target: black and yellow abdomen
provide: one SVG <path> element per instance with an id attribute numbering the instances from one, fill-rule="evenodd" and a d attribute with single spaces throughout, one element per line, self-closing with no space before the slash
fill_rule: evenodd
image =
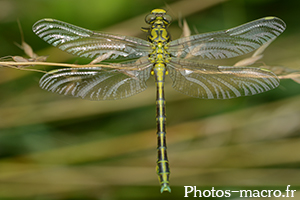
<path id="1" fill-rule="evenodd" d="M 166 136 L 166 119 L 164 91 L 164 86 L 165 80 L 164 80 L 166 73 L 166 69 L 164 65 L 162 64 L 156 64 L 154 67 L 153 71 L 155 76 L 156 82 L 157 91 L 156 100 L 157 111 L 156 111 L 157 133 L 157 166 L 156 170 L 159 178 L 159 181 L 161 185 L 161 192 L 166 191 L 171 191 L 169 185 L 169 176 L 170 172 L 169 163 L 167 155 Z"/>

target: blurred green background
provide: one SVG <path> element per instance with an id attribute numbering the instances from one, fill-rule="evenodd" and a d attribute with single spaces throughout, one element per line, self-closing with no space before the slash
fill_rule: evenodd
<path id="1" fill-rule="evenodd" d="M 148 84 L 149 88 L 144 92 L 124 100 L 95 102 L 57 95 L 38 88 L 38 82 L 42 74 L 5 68 L 0 68 L 0 199 L 70 200 L 75 199 L 183 199 L 185 185 L 196 186 L 200 190 L 215 188 L 235 190 L 244 189 L 276 189 L 285 190 L 287 185 L 291 185 L 291 189 L 300 189 L 300 85 L 290 80 L 282 80 L 279 88 L 259 95 L 228 100 L 208 100 L 194 99 L 178 93 L 171 88 L 171 80 L 167 78 L 166 94 L 167 104 L 167 137 L 169 157 L 171 169 L 171 193 L 160 194 L 160 188 L 155 170 L 156 159 L 155 92 L 154 82 L 151 77 Z M 193 32 L 206 32 L 230 28 L 266 16 L 278 16 L 286 22 L 287 30 L 271 44 L 264 54 L 263 62 L 268 65 L 288 67 L 294 69 L 300 69 L 300 38 L 299 13 L 300 1 L 266 0 L 166 0 L 162 1 L 120 0 L 0 0 L 0 57 L 11 55 L 23 55 L 23 51 L 13 43 L 21 41 L 17 22 L 19 18 L 23 29 L 25 40 L 40 55 L 49 55 L 48 62 L 86 63 L 90 61 L 73 57 L 49 45 L 36 36 L 31 30 L 31 26 L 41 18 L 53 18 L 91 29 L 145 38 L 145 34 L 139 28 L 145 25 L 144 18 L 153 8 L 166 8 L 174 20 L 170 28 L 173 39 L 180 37 L 182 31 L 178 24 L 177 18 L 185 18 Z M 223 61 L 233 65 L 235 60 Z M 300 193 L 296 193 L 295 199 L 300 199 Z"/>

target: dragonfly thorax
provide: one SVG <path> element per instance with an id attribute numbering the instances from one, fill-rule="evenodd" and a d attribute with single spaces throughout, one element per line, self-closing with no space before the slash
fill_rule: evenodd
<path id="1" fill-rule="evenodd" d="M 163 42 L 153 42 L 153 50 L 149 55 L 149 60 L 156 65 L 157 64 L 161 64 L 165 66 L 165 64 L 169 62 L 170 58 L 170 54 L 167 50 L 167 44 L 166 44 Z"/>
<path id="2" fill-rule="evenodd" d="M 162 9 L 155 9 L 150 13 L 152 14 L 147 15 L 145 19 L 146 23 L 150 25 L 150 27 L 148 28 L 142 28 L 142 30 L 148 33 L 147 40 L 152 43 L 152 47 L 153 51 L 149 54 L 149 58 L 150 62 L 154 64 L 154 68 L 155 67 L 161 68 L 161 67 L 165 68 L 166 63 L 169 62 L 170 58 L 170 54 L 167 50 L 168 43 L 170 42 L 170 35 L 167 30 L 168 25 L 171 23 L 171 17 L 168 15 L 166 15 L 166 11 Z"/>
<path id="3" fill-rule="evenodd" d="M 170 40 L 170 35 L 167 30 L 167 28 L 171 21 L 171 17 L 168 15 L 166 15 L 166 11 L 162 9 L 155 9 L 146 17 L 145 21 L 151 26 L 148 28 L 142 28 L 142 30 L 148 33 L 147 40 L 152 43 L 152 47 L 153 51 L 149 54 L 149 59 L 156 67 L 161 66 L 159 67 L 164 66 L 168 62 L 170 58 L 170 54 L 167 50 L 167 46 L 171 39 Z"/>

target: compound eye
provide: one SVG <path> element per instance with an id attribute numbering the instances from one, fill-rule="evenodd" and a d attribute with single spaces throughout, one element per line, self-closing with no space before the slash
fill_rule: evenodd
<path id="1" fill-rule="evenodd" d="M 145 21 L 147 24 L 151 24 L 151 22 L 152 22 L 156 19 L 156 15 L 152 14 L 150 14 L 145 17 Z"/>
<path id="2" fill-rule="evenodd" d="M 172 21 L 172 17 L 169 15 L 164 15 L 163 17 L 164 21 L 166 21 L 169 25 Z"/>

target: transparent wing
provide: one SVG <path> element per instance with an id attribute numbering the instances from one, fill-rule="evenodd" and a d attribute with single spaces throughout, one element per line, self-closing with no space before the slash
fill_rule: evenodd
<path id="1" fill-rule="evenodd" d="M 143 91 L 147 88 L 146 81 L 149 78 L 152 64 L 146 58 L 144 63 L 139 63 L 138 69 L 135 62 L 131 62 L 120 64 L 116 64 L 116 68 L 102 68 L 98 67 L 78 68 L 67 68 L 50 71 L 40 79 L 40 87 L 46 90 L 64 95 L 79 97 L 90 100 L 105 100 L 120 99 L 128 97 Z M 136 70 L 133 69 L 135 66 Z"/>
<path id="2" fill-rule="evenodd" d="M 173 88 L 182 93 L 193 97 L 205 99 L 228 99 L 243 96 L 248 96 L 257 94 L 276 88 L 279 84 L 279 79 L 270 71 L 257 68 L 247 67 L 214 66 L 193 61 L 183 60 L 174 57 L 167 66 L 170 76 L 173 81 Z"/>
<path id="3" fill-rule="evenodd" d="M 231 29 L 215 32 L 207 33 L 181 38 L 170 42 L 169 47 L 169 51 L 174 57 L 189 58 L 196 57 L 200 59 L 220 59 L 233 57 L 242 55 L 253 51 L 269 41 L 273 40 L 284 31 L 286 26 L 284 22 L 280 19 L 275 17 L 266 17 L 242 25 Z"/>
<path id="4" fill-rule="evenodd" d="M 141 57 L 147 55 L 151 52 L 150 43 L 144 40 L 138 38 L 132 37 L 93 31 L 86 29 L 54 19 L 43 19 L 33 24 L 33 32 L 41 38 L 50 44 L 76 56 L 84 57 L 94 59 L 97 57 L 109 52 L 113 52 L 108 59 L 125 58 L 136 58 Z"/>

